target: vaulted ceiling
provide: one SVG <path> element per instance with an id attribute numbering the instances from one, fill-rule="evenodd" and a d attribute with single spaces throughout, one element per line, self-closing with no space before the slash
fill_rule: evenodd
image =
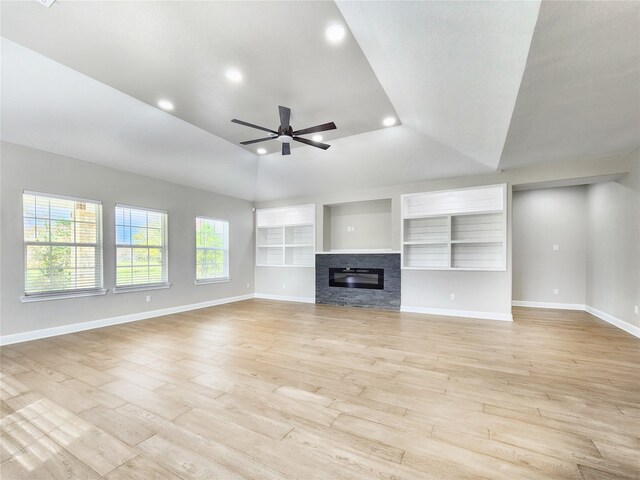
<path id="1" fill-rule="evenodd" d="M 34 1 L 6 2 L 2 3 L 2 140 L 242 198 L 263 200 L 475 174 L 533 164 L 622 153 L 640 146 L 640 3 L 634 2 L 301 2 L 57 2 L 47 9 Z M 273 128 L 278 126 L 277 105 L 290 106 L 295 129 L 335 120 L 338 129 L 323 136 L 332 146 L 327 152 L 305 146 L 294 148 L 290 156 L 280 156 L 275 140 L 242 148 L 237 142 L 262 137 L 261 132 L 230 123 L 232 117 Z M 336 22 L 348 27 L 345 40 L 336 46 L 325 41 L 324 28 Z M 224 77 L 229 66 L 242 71 L 243 81 L 233 84 Z M 171 99 L 176 109 L 169 114 L 155 106 L 159 98 Z M 397 126 L 384 128 L 381 120 L 390 115 L 399 119 Z M 266 147 L 267 155 L 256 155 L 256 147 Z"/>

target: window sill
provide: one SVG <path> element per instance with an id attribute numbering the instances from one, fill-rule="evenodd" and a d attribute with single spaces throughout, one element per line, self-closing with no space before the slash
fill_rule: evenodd
<path id="1" fill-rule="evenodd" d="M 117 287 L 112 290 L 114 294 L 118 294 L 143 291 L 151 290 L 166 289 L 170 288 L 172 284 L 170 283 L 164 283 L 166 284 L 143 285 L 127 287 Z"/>
<path id="2" fill-rule="evenodd" d="M 226 283 L 231 281 L 230 277 L 219 277 L 221 278 L 217 278 L 205 279 L 195 280 L 194 284 L 197 285 L 202 285 L 220 283 Z"/>
<path id="3" fill-rule="evenodd" d="M 104 289 L 96 290 L 82 292 L 78 292 L 60 293 L 48 295 L 47 294 L 31 295 L 25 295 L 19 298 L 22 303 L 38 302 L 42 301 L 57 300 L 63 299 L 105 295 L 108 290 Z"/>

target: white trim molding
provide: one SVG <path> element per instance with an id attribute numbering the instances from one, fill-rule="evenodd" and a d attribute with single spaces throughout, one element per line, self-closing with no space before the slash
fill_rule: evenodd
<path id="1" fill-rule="evenodd" d="M 173 283 L 161 283 L 163 284 L 144 285 L 115 287 L 112 290 L 114 294 L 119 294 L 152 290 L 167 289 L 171 287 Z"/>
<path id="2" fill-rule="evenodd" d="M 97 289 L 99 290 L 81 291 L 74 291 L 69 293 L 47 294 L 40 294 L 20 296 L 21 303 L 26 303 L 44 301 L 55 300 L 84 297 L 91 296 L 98 296 L 105 295 L 108 290 L 106 289 Z"/>
<path id="3" fill-rule="evenodd" d="M 556 303 L 522 301 L 521 301 L 513 300 L 512 305 L 514 306 L 536 308 L 558 309 L 567 310 L 585 311 L 598 318 L 629 333 L 635 337 L 640 338 L 640 328 L 611 315 L 590 306 L 582 304 Z"/>
<path id="4" fill-rule="evenodd" d="M 256 293 L 255 298 L 259 299 L 263 299 L 281 301 L 291 302 L 306 303 L 310 303 L 315 304 L 315 297 L 306 297 L 294 296 L 276 295 L 270 294 Z"/>
<path id="5" fill-rule="evenodd" d="M 120 316 L 90 321 L 31 331 L 8 335 L 0 336 L 0 345 L 6 345 L 62 335 L 70 333 L 78 332 L 120 324 L 132 322 L 172 314 L 224 304 L 246 300 L 254 298 L 254 294 L 248 294 L 239 296 L 223 298 L 199 303 L 184 305 L 162 309 L 142 312 Z"/>
<path id="6" fill-rule="evenodd" d="M 460 310 L 437 308 L 401 305 L 400 312 L 427 314 L 431 315 L 448 316 L 468 318 L 490 320 L 506 321 L 510 322 L 514 320 L 510 313 L 476 311 Z"/>
<path id="7" fill-rule="evenodd" d="M 580 310 L 584 311 L 586 309 L 586 305 L 582 304 L 558 303 L 544 302 L 535 302 L 527 301 L 513 300 L 511 306 L 549 309 L 576 310 Z"/>
<path id="8" fill-rule="evenodd" d="M 640 338 L 640 327 L 635 326 L 618 318 L 594 308 L 587 305 L 585 308 L 585 311 L 598 318 L 625 331 L 638 338 Z"/>

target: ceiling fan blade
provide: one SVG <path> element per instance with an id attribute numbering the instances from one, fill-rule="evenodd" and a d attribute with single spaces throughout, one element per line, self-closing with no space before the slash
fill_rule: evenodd
<path id="1" fill-rule="evenodd" d="M 255 143 L 257 143 L 270 140 L 277 138 L 272 136 L 271 137 L 267 137 L 253 140 L 240 142 L 241 145 L 247 145 Z"/>
<path id="2" fill-rule="evenodd" d="M 307 138 L 293 137 L 293 140 L 296 141 L 325 150 L 329 148 L 331 146 L 330 145 L 306 139 Z"/>
<path id="3" fill-rule="evenodd" d="M 334 122 L 330 122 L 325 124 L 315 126 L 296 131 L 293 132 L 293 135 L 301 135 L 320 132 L 336 129 L 337 128 Z"/>
<path id="4" fill-rule="evenodd" d="M 289 128 L 290 124 L 290 118 L 291 110 L 287 107 L 279 106 L 279 111 L 280 121 L 282 129 L 286 131 Z"/>
<path id="5" fill-rule="evenodd" d="M 246 122 L 236 119 L 232 119 L 231 122 L 246 126 L 264 131 L 276 134 L 277 136 L 277 132 L 273 130 L 263 127 Z"/>
<path id="6" fill-rule="evenodd" d="M 290 144 L 288 143 L 283 143 L 282 146 L 282 155 L 290 155 Z"/>

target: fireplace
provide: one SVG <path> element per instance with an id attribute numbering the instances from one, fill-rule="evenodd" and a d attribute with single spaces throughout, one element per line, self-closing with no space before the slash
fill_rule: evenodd
<path id="1" fill-rule="evenodd" d="M 334 287 L 372 289 L 384 289 L 384 269 L 378 268 L 329 268 L 329 286 Z"/>
<path id="2" fill-rule="evenodd" d="M 399 253 L 360 253 L 347 252 L 343 253 L 316 253 L 315 257 L 316 293 L 316 303 L 324 304 L 394 310 L 399 310 L 401 301 L 401 262 Z"/>

